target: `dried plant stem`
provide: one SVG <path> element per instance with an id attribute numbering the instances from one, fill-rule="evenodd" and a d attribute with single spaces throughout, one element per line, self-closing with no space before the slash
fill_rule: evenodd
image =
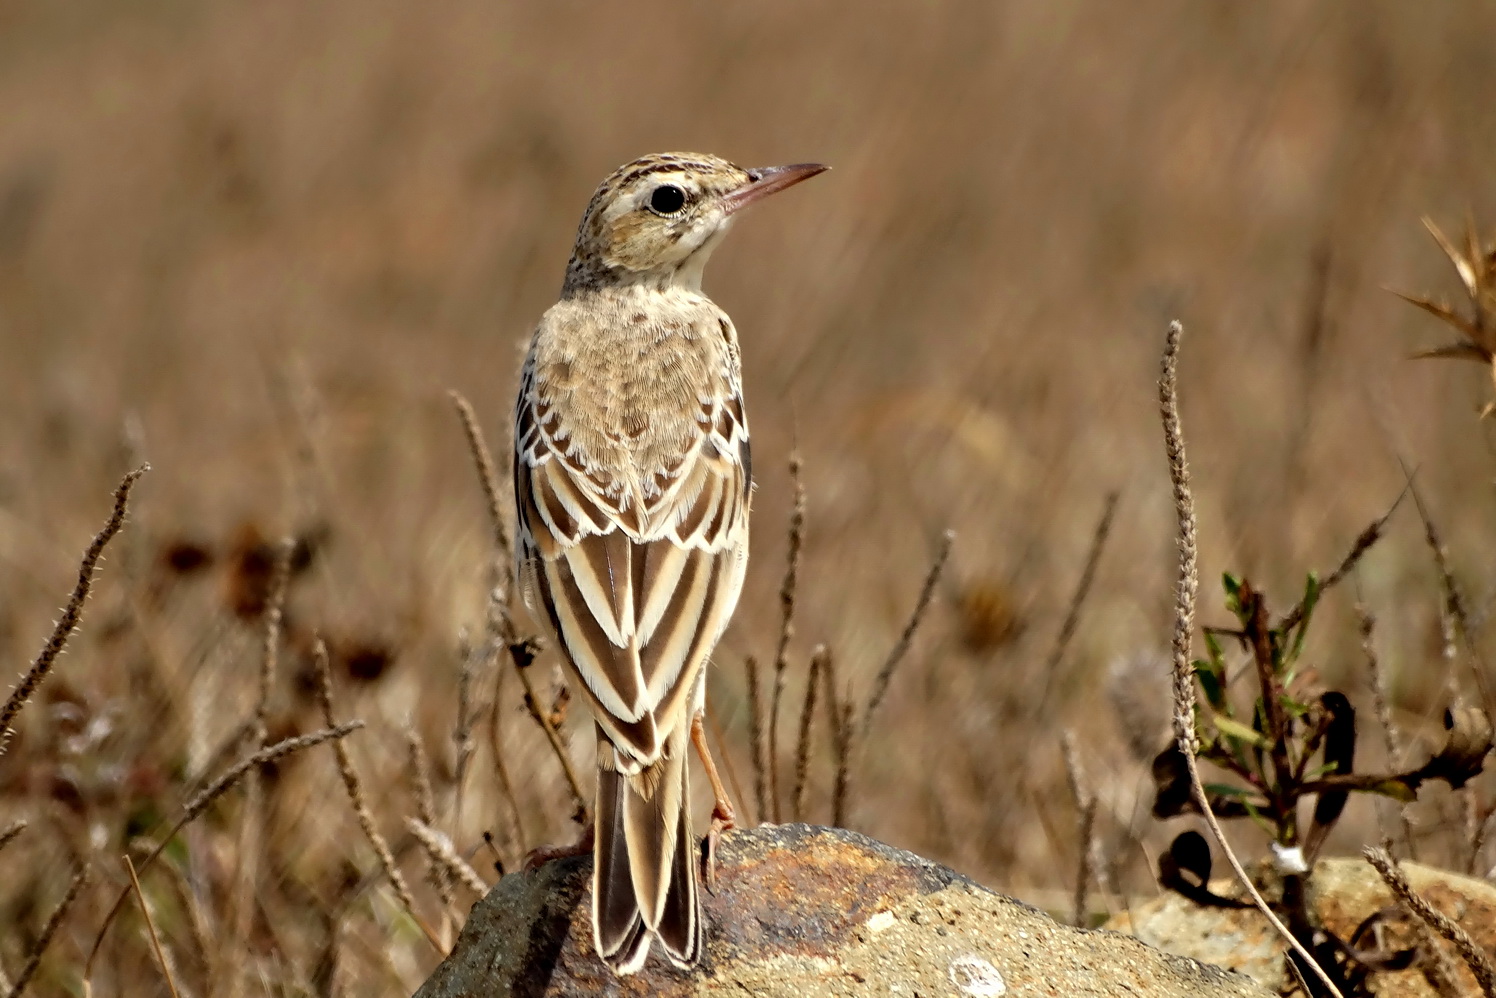
<path id="1" fill-rule="evenodd" d="M 503 742 L 503 729 L 500 722 L 504 671 L 500 670 L 496 674 L 496 683 L 494 697 L 489 710 L 490 745 L 495 771 L 498 777 L 501 791 L 509 808 L 514 830 L 514 848 L 521 849 L 528 838 L 524 823 L 522 810 L 509 774 Z"/>
<path id="2" fill-rule="evenodd" d="M 812 727 L 817 695 L 819 676 L 830 653 L 825 645 L 818 645 L 812 654 L 802 706 L 795 755 L 795 779 L 792 797 L 792 819 L 798 822 L 804 820 L 804 809 L 808 780 Z"/>
<path id="3" fill-rule="evenodd" d="M 80 621 L 83 608 L 92 586 L 95 570 L 105 548 L 122 527 L 127 513 L 130 494 L 135 484 L 149 469 L 149 465 L 143 465 L 125 476 L 115 490 L 111 516 L 84 553 L 74 589 L 46 644 L 0 710 L 0 756 L 5 753 L 16 717 L 47 676 Z"/>
<path id="4" fill-rule="evenodd" d="M 223 972 L 230 998 L 238 998 L 244 986 L 243 958 L 249 949 L 247 944 L 257 903 L 258 865 L 262 847 L 265 801 L 264 786 L 257 768 L 247 771 L 244 778 L 244 797 L 237 849 L 237 868 L 228 939 L 224 948 L 229 964 Z M 287 537 L 276 545 L 262 621 L 261 659 L 255 708 L 247 727 L 255 748 L 263 748 L 266 742 L 271 699 L 274 691 L 285 602 L 295 539 Z"/>
<path id="5" fill-rule="evenodd" d="M 1072 925 L 1085 926 L 1088 887 L 1094 872 L 1092 868 L 1093 855 L 1092 844 L 1098 802 L 1087 789 L 1080 763 L 1073 731 L 1067 729 L 1062 734 L 1061 745 L 1068 785 L 1078 813 L 1079 856 L 1072 910 Z"/>
<path id="6" fill-rule="evenodd" d="M 587 823 L 589 812 L 583 791 L 566 747 L 549 716 L 536 695 L 530 673 L 535 652 L 532 643 L 515 640 L 507 643 L 510 656 L 523 688 L 525 705 L 531 716 L 543 731 L 561 769 L 574 803 L 574 819 L 583 826 Z"/>
<path id="7" fill-rule="evenodd" d="M 178 903 L 185 915 L 199 967 L 203 970 L 205 990 L 211 990 L 211 983 L 209 963 L 210 943 L 213 933 L 198 897 L 195 889 L 181 869 L 176 864 L 166 863 L 165 867 Z"/>
<path id="8" fill-rule="evenodd" d="M 487 894 L 489 887 L 477 873 L 456 851 L 448 837 L 425 822 L 407 816 L 405 821 L 406 827 L 417 839 L 425 849 L 431 862 L 444 870 L 447 876 L 454 877 L 480 898 Z"/>
<path id="9" fill-rule="evenodd" d="M 1446 551 L 1432 517 L 1416 485 L 1411 471 L 1404 462 L 1403 467 L 1414 502 L 1425 529 L 1425 538 L 1431 550 L 1439 576 L 1444 601 L 1443 610 L 1454 622 L 1465 648 L 1475 684 L 1488 715 L 1496 710 L 1496 702 L 1486 678 L 1487 672 L 1483 658 L 1479 652 L 1464 601 L 1449 565 Z"/>
<path id="10" fill-rule="evenodd" d="M 422 739 L 414 727 L 407 727 L 406 733 L 408 760 L 420 822 L 429 828 L 436 827 L 434 794 L 430 778 L 429 765 Z M 447 939 L 451 909 L 454 902 L 450 873 L 445 865 L 432 857 L 427 877 L 436 889 L 443 905 L 443 921 L 441 934 L 444 944 Z"/>
<path id="11" fill-rule="evenodd" d="M 759 666 L 757 661 L 752 655 L 745 658 L 745 670 L 749 715 L 749 726 L 754 783 L 756 814 L 761 823 L 769 820 L 767 765 Z"/>
<path id="12" fill-rule="evenodd" d="M 477 745 L 473 732 L 477 714 L 472 705 L 472 692 L 479 661 L 479 653 L 472 647 L 464 627 L 459 637 L 459 657 L 461 664 L 458 683 L 457 717 L 453 737 L 456 753 L 451 824 L 451 834 L 455 839 L 461 836 L 467 770 Z M 492 660 L 488 653 L 493 643 L 485 641 L 482 646 L 485 666 Z"/>
<path id="13" fill-rule="evenodd" d="M 825 699 L 830 720 L 835 768 L 832 798 L 832 826 L 846 827 L 850 793 L 850 777 L 853 731 L 853 707 L 849 697 L 843 698 L 839 691 L 834 656 L 828 654 L 822 662 L 821 675 L 825 684 Z"/>
<path id="14" fill-rule="evenodd" d="M 862 736 L 869 730 L 873 716 L 887 695 L 893 674 L 910 649 L 914 637 L 932 601 L 937 584 L 950 555 L 955 537 L 954 531 L 947 529 L 943 533 L 935 558 L 926 576 L 914 608 L 899 638 L 875 678 L 872 690 L 865 706 L 857 734 Z"/>
<path id="15" fill-rule="evenodd" d="M 1084 567 L 1067 607 L 1067 611 L 1045 666 L 1045 685 L 1037 713 L 1042 716 L 1048 704 L 1064 654 L 1078 627 L 1082 609 L 1092 586 L 1102 553 L 1110 533 L 1119 497 L 1117 490 L 1107 494 L 1102 515 L 1094 531 Z"/>
<path id="16" fill-rule="evenodd" d="M 417 923 L 425 927 L 405 878 L 399 869 L 384 837 L 379 831 L 365 797 L 361 780 L 347 745 L 340 740 L 334 744 L 339 773 L 361 829 L 375 852 L 385 873 L 402 905 Z M 319 637 L 314 644 L 315 665 L 318 678 L 318 695 L 324 721 L 330 729 L 335 724 L 328 652 L 325 644 Z M 439 953 L 444 951 L 433 931 L 426 928 L 430 942 Z"/>
<path id="17" fill-rule="evenodd" d="M 1488 954 L 1484 953 L 1462 927 L 1414 891 L 1394 859 L 1381 849 L 1366 847 L 1362 853 L 1401 904 L 1421 921 L 1454 945 L 1477 980 L 1485 998 L 1496 998 L 1496 965 Z"/>
<path id="18" fill-rule="evenodd" d="M 1386 685 L 1374 643 L 1375 618 L 1360 602 L 1355 607 L 1361 638 L 1361 646 L 1367 667 L 1374 707 L 1381 729 L 1389 769 L 1395 771 L 1399 764 L 1403 748 L 1401 734 L 1393 719 L 1387 697 Z M 1405 807 L 1397 806 L 1396 810 L 1400 838 L 1399 845 L 1405 855 L 1413 856 L 1413 838 Z M 1379 801 L 1378 810 L 1379 815 L 1384 807 Z"/>
<path id="19" fill-rule="evenodd" d="M 1163 354 L 1159 387 L 1159 401 L 1178 528 L 1179 563 L 1173 636 L 1173 730 L 1179 748 L 1185 759 L 1192 791 L 1207 826 L 1251 900 L 1274 929 L 1317 976 L 1333 998 L 1344 998 L 1323 968 L 1271 910 L 1234 853 L 1212 811 L 1200 777 L 1197 756 L 1199 745 L 1194 723 L 1196 705 L 1191 647 L 1198 581 L 1197 528 L 1177 395 L 1177 365 L 1183 325 L 1177 320 L 1170 324 Z"/>
<path id="20" fill-rule="evenodd" d="M 781 625 L 773 669 L 773 681 L 768 718 L 767 754 L 769 773 L 769 795 L 774 823 L 782 821 L 779 773 L 779 716 L 787 666 L 787 649 L 792 636 L 796 593 L 803 546 L 805 516 L 807 507 L 806 492 L 801 475 L 801 459 L 797 451 L 790 456 L 789 468 L 794 485 L 794 503 L 789 527 L 786 570 L 780 591 Z"/>
<path id="21" fill-rule="evenodd" d="M 472 456 L 487 503 L 495 542 L 500 558 L 504 581 L 502 592 L 490 600 L 489 628 L 507 648 L 523 685 L 526 707 L 544 733 L 561 767 L 575 804 L 574 816 L 579 824 L 586 824 L 588 812 L 584 796 L 564 743 L 536 696 L 527 670 L 535 655 L 534 643 L 520 640 L 508 611 L 508 601 L 513 592 L 512 551 L 505 527 L 498 477 L 492 457 L 472 407 L 461 394 L 454 390 L 449 392 L 464 426 Z"/>
<path id="22" fill-rule="evenodd" d="M 512 588 L 512 549 L 506 526 L 497 471 L 475 412 L 466 398 L 455 389 L 448 392 L 462 422 L 472 456 L 487 503 L 493 537 L 505 575 L 507 594 Z"/>
<path id="23" fill-rule="evenodd" d="M 265 747 L 241 760 L 193 797 L 185 806 L 183 814 L 139 865 L 137 869 L 143 872 L 155 861 L 183 828 L 202 814 L 213 802 L 233 788 L 250 770 L 278 760 L 283 757 L 330 740 L 339 740 L 364 726 L 362 721 L 357 720 L 287 739 Z M 115 899 L 97 933 L 84 967 L 83 984 L 86 992 L 89 987 L 93 964 L 107 931 L 129 894 L 127 887 Z"/>
<path id="24" fill-rule="evenodd" d="M 163 950 L 151 911 L 140 885 L 137 872 L 129 857 L 125 856 L 123 861 L 129 875 L 130 883 L 148 930 L 152 947 L 173 998 L 179 998 L 179 992 L 174 977 Z"/>
<path id="25" fill-rule="evenodd" d="M 1406 486 L 1389 509 L 1360 533 L 1338 566 L 1320 582 L 1317 592 L 1321 595 L 1344 580 L 1364 556 L 1381 538 L 1388 522 L 1410 492 Z M 1303 597 L 1283 617 L 1273 629 L 1286 631 L 1298 625 L 1308 610 L 1308 603 Z"/>
<path id="26" fill-rule="evenodd" d="M 63 923 L 88 877 L 88 868 L 84 866 L 75 872 L 63 897 L 49 917 L 31 950 L 18 976 L 9 989 L 7 998 L 17 998 L 24 993 L 39 967 L 41 961 L 53 938 Z"/>

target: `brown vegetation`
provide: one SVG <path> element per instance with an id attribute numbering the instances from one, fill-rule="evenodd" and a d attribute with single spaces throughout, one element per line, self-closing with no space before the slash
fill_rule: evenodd
<path id="1" fill-rule="evenodd" d="M 22 712 L 0 762 L 0 995 L 34 970 L 28 994 L 75 992 L 90 956 L 93 994 L 410 993 L 448 944 L 478 878 L 575 834 L 592 734 L 511 599 L 504 557 L 446 389 L 472 400 L 474 424 L 502 454 L 520 344 L 557 290 L 576 221 L 597 179 L 647 150 L 697 147 L 753 164 L 823 160 L 836 172 L 744 223 L 714 262 L 706 284 L 743 332 L 758 474 L 752 569 L 712 678 L 713 726 L 743 818 L 777 814 L 845 824 L 952 865 L 989 886 L 1082 918 L 1154 891 L 1159 857 L 1194 817 L 1152 820 L 1148 759 L 1168 739 L 1175 512 L 1152 399 L 1161 331 L 1179 314 L 1191 337 L 1179 371 L 1205 590 L 1227 569 L 1271 593 L 1298 592 L 1309 569 L 1331 570 L 1414 478 L 1423 525 L 1404 507 L 1320 607 L 1300 659 L 1387 732 L 1361 738 L 1359 772 L 1406 772 L 1436 752 L 1451 703 L 1491 704 L 1494 513 L 1488 352 L 1490 264 L 1454 274 L 1420 224 L 1430 216 L 1447 251 L 1464 254 L 1465 217 L 1496 221 L 1490 5 L 1102 3 L 908 5 L 861 17 L 834 5 L 374 3 L 84 3 L 0 8 L 0 661 L 16 677 L 34 660 L 122 475 L 150 460 L 99 568 L 81 626 Z M 1432 783 L 1404 811 L 1353 793 L 1322 847 L 1346 855 L 1390 835 L 1397 855 L 1484 874 L 1494 863 L 1490 771 L 1455 791 Z M 1426 313 L 1463 298 L 1478 277 L 1475 312 L 1452 306 L 1460 346 Z M 1251 827 L 1228 831 L 1247 859 L 1263 852 Z M 1407 363 L 1425 350 L 1487 366 Z M 1071 794 L 1060 735 L 1074 729 Z M 1198 623 L 1232 622 L 1208 601 Z M 787 467 L 799 455 L 803 508 Z"/>

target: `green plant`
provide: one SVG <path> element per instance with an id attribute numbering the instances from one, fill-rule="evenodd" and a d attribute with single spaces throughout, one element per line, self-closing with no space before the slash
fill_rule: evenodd
<path id="1" fill-rule="evenodd" d="M 1352 793 L 1378 794 L 1406 803 L 1415 799 L 1423 782 L 1440 779 L 1456 790 L 1480 773 L 1493 742 L 1490 720 L 1480 709 L 1453 705 L 1444 713 L 1444 745 L 1420 766 L 1389 772 L 1356 771 L 1357 712 L 1345 692 L 1320 687 L 1317 671 L 1305 664 L 1304 647 L 1321 595 L 1345 574 L 1341 569 L 1324 582 L 1310 573 L 1299 602 L 1275 620 L 1265 595 L 1242 576 L 1223 575 L 1224 605 L 1234 625 L 1204 628 L 1205 657 L 1192 663 L 1202 698 L 1195 706 L 1194 726 L 1199 742 L 1198 757 L 1216 766 L 1225 778 L 1204 784 L 1210 808 L 1218 818 L 1249 821 L 1269 839 L 1282 889 L 1272 906 L 1300 942 L 1313 953 L 1345 995 L 1366 994 L 1366 981 L 1376 970 L 1407 967 L 1413 951 L 1381 952 L 1360 947 L 1372 926 L 1364 925 L 1349 939 L 1339 939 L 1317 925 L 1306 890 L 1316 856 Z M 1210 891 L 1210 852 L 1197 832 L 1178 835 L 1160 862 L 1159 883 L 1203 905 L 1239 907 L 1243 904 Z M 1181 750 L 1173 744 L 1154 759 L 1154 815 L 1162 819 L 1197 810 Z M 1231 696 L 1235 678 L 1245 673 L 1255 680 L 1250 703 L 1244 706 Z M 1243 653 L 1245 664 L 1233 675 L 1231 648 Z M 1314 805 L 1306 827 L 1299 805 L 1312 801 Z M 1303 974 L 1313 993 L 1320 993 L 1312 976 Z M 1375 536 L 1356 546 L 1364 552 Z M 1362 536 L 1379 530 L 1386 517 Z"/>

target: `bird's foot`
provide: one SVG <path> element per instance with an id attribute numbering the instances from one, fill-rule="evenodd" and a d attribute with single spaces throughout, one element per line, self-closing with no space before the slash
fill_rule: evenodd
<path id="1" fill-rule="evenodd" d="M 590 854 L 594 847 L 595 829 L 590 823 L 579 839 L 570 845 L 550 846 L 537 847 L 526 854 L 523 866 L 524 871 L 532 871 L 552 861 Z"/>
<path id="2" fill-rule="evenodd" d="M 704 863 L 704 881 L 709 892 L 716 893 L 716 856 L 721 834 L 736 827 L 735 813 L 731 804 L 726 798 L 720 798 L 715 803 L 706 837 L 706 845 Z"/>

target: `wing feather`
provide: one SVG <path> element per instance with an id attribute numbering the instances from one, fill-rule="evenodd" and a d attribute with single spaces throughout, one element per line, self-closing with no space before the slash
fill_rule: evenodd
<path id="1" fill-rule="evenodd" d="M 748 504 L 751 496 L 748 437 L 738 383 L 734 345 L 730 343 L 719 370 L 702 387 L 701 411 L 672 423 L 683 432 L 677 452 L 643 451 L 631 450 L 627 434 L 596 433 L 597 427 L 570 423 L 565 392 L 536 371 L 533 352 L 527 362 L 516 412 L 515 484 L 521 558 L 534 561 L 520 569 L 526 592 L 544 606 L 534 608 L 553 629 L 566 662 L 591 701 L 598 722 L 618 747 L 627 767 L 653 763 L 680 717 L 677 712 L 736 606 L 746 559 Z"/>

